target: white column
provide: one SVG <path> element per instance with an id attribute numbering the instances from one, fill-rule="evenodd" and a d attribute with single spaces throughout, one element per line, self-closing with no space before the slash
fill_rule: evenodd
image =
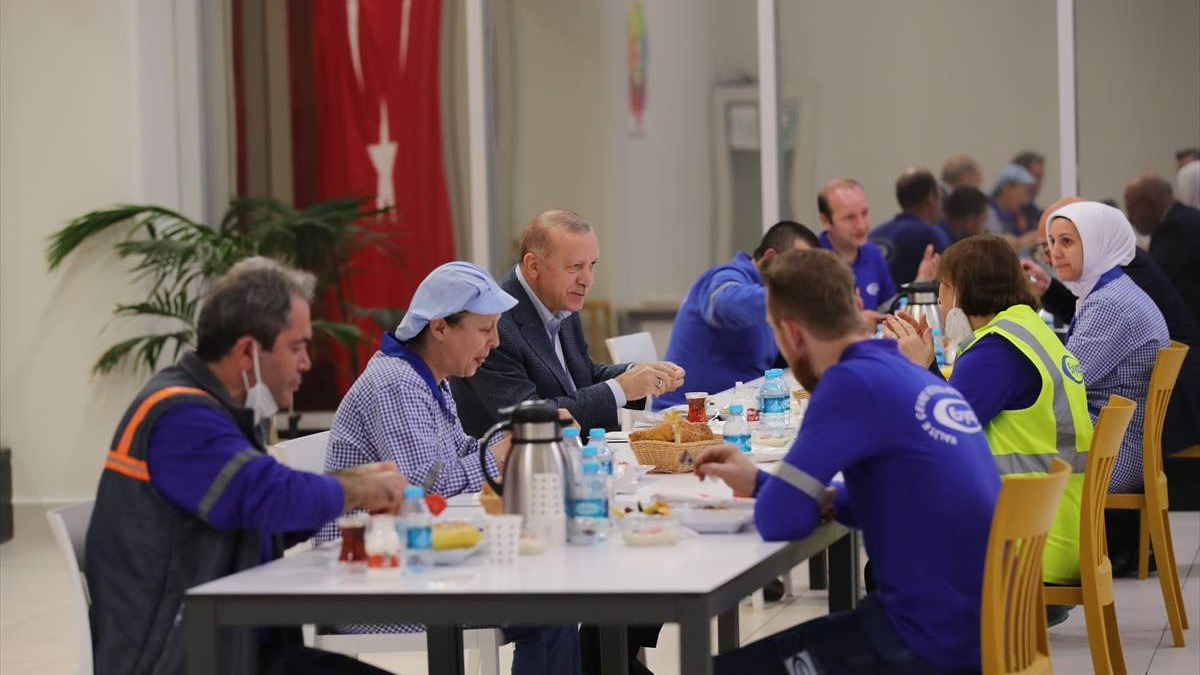
<path id="1" fill-rule="evenodd" d="M 1078 177 L 1078 165 L 1075 66 L 1074 0 L 1057 0 L 1057 55 L 1058 77 L 1059 141 L 1059 161 L 1061 181 L 1061 196 L 1070 196 L 1079 194 Z"/>
<path id="2" fill-rule="evenodd" d="M 490 235 L 493 218 L 492 140 L 491 115 L 492 102 L 489 73 L 490 51 L 490 25 L 487 0 L 466 0 L 466 32 L 469 146 L 471 260 L 485 270 L 491 270 L 491 248 Z"/>
<path id="3" fill-rule="evenodd" d="M 757 7 L 759 82 L 759 124 L 763 228 L 764 232 L 780 219 L 779 76 L 779 67 L 777 47 L 777 17 L 776 0 L 758 0 Z"/>

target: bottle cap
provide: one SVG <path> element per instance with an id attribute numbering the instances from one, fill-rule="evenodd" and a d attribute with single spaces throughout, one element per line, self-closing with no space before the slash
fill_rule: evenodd
<path id="1" fill-rule="evenodd" d="M 592 428 L 589 432 L 589 438 L 594 439 L 604 439 L 605 437 L 606 430 L 602 428 Z"/>
<path id="2" fill-rule="evenodd" d="M 404 491 L 404 499 L 422 499 L 424 496 L 424 490 L 419 486 L 409 486 Z"/>
<path id="3" fill-rule="evenodd" d="M 570 427 L 563 430 L 562 435 L 564 439 L 569 438 L 577 438 L 579 435 L 579 430 L 572 427 Z"/>
<path id="4" fill-rule="evenodd" d="M 729 405 L 729 412 L 732 414 L 744 414 L 744 406 L 739 404 Z"/>
<path id="5" fill-rule="evenodd" d="M 765 377 L 769 379 L 780 378 L 783 374 L 783 370 L 776 368 L 765 371 Z"/>

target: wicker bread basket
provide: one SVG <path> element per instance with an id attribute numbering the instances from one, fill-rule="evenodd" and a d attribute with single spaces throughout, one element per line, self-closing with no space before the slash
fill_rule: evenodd
<path id="1" fill-rule="evenodd" d="M 658 440 L 630 440 L 630 446 L 639 464 L 655 466 L 651 473 L 687 473 L 693 470 L 692 463 L 680 464 L 685 452 L 693 461 L 709 448 L 723 445 L 723 438 L 719 435 L 712 439 L 683 443 Z"/>

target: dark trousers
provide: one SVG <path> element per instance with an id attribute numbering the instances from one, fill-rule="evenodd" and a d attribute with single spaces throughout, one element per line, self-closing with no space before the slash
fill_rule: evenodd
<path id="1" fill-rule="evenodd" d="M 657 643 L 661 625 L 648 625 L 646 626 L 629 626 L 627 635 L 629 671 L 630 675 L 652 675 L 651 671 L 637 660 L 637 652 L 642 648 L 653 648 Z M 601 671 L 601 656 L 599 630 L 597 626 L 585 625 L 580 628 L 580 639 L 582 658 L 582 675 L 598 675 Z"/>
<path id="2" fill-rule="evenodd" d="M 268 675 L 389 675 L 388 672 L 362 662 L 348 656 L 319 650 L 298 645 L 290 645 L 273 649 L 267 659 L 267 664 L 263 671 Z"/>
<path id="3" fill-rule="evenodd" d="M 514 659 L 512 669 L 512 675 L 580 675 L 580 636 L 577 628 L 572 625 L 559 627 L 509 626 L 502 628 L 505 638 L 515 643 Z"/>
<path id="4" fill-rule="evenodd" d="M 854 610 L 831 615 L 810 621 L 732 652 L 715 657 L 715 672 L 719 675 L 740 675 L 751 673 L 758 675 L 947 675 L 951 672 L 923 659 L 911 651 L 895 632 L 876 598 L 868 595 Z"/>

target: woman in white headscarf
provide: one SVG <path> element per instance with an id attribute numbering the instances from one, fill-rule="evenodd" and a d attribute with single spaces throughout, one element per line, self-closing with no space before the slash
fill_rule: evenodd
<path id="1" fill-rule="evenodd" d="M 1079 359 L 1087 392 L 1088 406 L 1093 421 L 1112 393 L 1134 400 L 1138 406 L 1123 441 L 1110 484 L 1111 492 L 1139 492 L 1142 488 L 1142 445 L 1145 410 L 1151 373 L 1159 350 L 1169 346 L 1168 329 L 1161 313 L 1151 299 L 1120 269 L 1134 258 L 1136 242 L 1132 227 L 1120 210 L 1097 202 L 1077 202 L 1060 208 L 1050 215 L 1047 236 L 1052 264 L 1058 277 L 1079 299 L 1066 348 Z"/>

